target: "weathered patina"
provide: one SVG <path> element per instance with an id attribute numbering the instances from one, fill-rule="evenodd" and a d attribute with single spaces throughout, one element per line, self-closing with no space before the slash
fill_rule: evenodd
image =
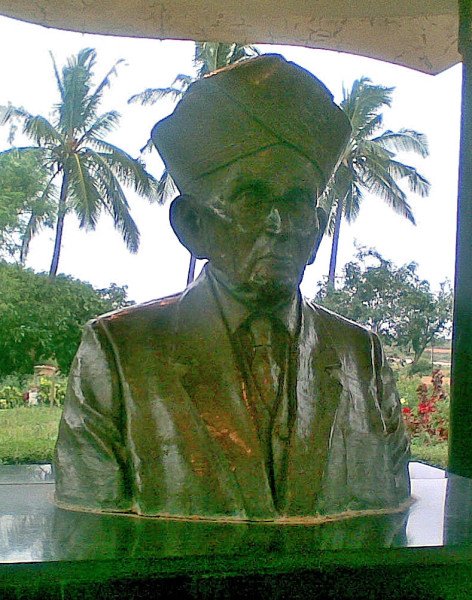
<path id="1" fill-rule="evenodd" d="M 351 127 L 325 87 L 313 75 L 276 55 L 266 55 L 218 72 L 192 85 L 171 116 L 157 124 L 151 135 L 181 193 L 171 206 L 171 222 L 180 240 L 196 257 L 209 259 L 198 280 L 180 294 L 102 316 L 88 324 L 72 370 L 56 451 L 56 501 L 62 506 L 87 510 L 129 512 L 150 516 L 194 518 L 269 520 L 399 508 L 409 495 L 408 448 L 393 376 L 375 334 L 302 298 L 299 287 L 306 265 L 314 260 L 327 221 L 317 203 L 345 145 Z"/>

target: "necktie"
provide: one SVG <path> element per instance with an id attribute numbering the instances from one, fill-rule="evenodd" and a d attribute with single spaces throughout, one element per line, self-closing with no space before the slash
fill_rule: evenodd
<path id="1" fill-rule="evenodd" d="M 275 350 L 273 347 L 273 332 L 270 320 L 266 317 L 260 317 L 251 322 L 250 328 L 253 338 L 253 353 L 251 367 L 255 382 L 262 400 L 271 414 L 275 406 L 278 393 L 281 370 L 275 359 Z"/>

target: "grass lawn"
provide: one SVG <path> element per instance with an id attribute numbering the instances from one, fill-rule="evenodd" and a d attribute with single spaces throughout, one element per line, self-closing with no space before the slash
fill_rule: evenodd
<path id="1" fill-rule="evenodd" d="M 440 443 L 433 445 L 420 445 L 416 440 L 412 440 L 411 445 L 411 450 L 412 460 L 416 460 L 430 464 L 442 468 L 447 468 L 448 452 L 448 446 L 447 442 Z"/>
<path id="2" fill-rule="evenodd" d="M 55 407 L 19 407 L 21 408 L 0 410 L 0 464 L 42 463 L 51 461 L 62 409 Z M 413 440 L 411 446 L 413 460 L 419 460 L 426 463 L 445 468 L 447 463 L 447 442 L 435 445 L 420 445 Z"/>
<path id="3" fill-rule="evenodd" d="M 0 410 L 0 464 L 31 463 L 44 463 L 52 460 L 54 446 L 57 435 L 59 421 L 62 411 L 60 407 L 23 407 Z"/>

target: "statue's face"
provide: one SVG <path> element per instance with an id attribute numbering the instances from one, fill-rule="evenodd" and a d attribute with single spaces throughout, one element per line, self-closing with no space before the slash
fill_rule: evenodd
<path id="1" fill-rule="evenodd" d="M 305 267 L 321 234 L 316 209 L 316 202 L 321 189 L 321 179 L 310 162 L 293 150 L 284 146 L 275 146 L 252 156 L 242 159 L 212 175 L 205 183 L 207 201 L 202 207 L 201 219 L 209 258 L 212 264 L 225 274 L 231 284 L 242 290 L 253 292 L 259 296 L 273 301 L 285 296 L 292 295 L 301 281 Z"/>

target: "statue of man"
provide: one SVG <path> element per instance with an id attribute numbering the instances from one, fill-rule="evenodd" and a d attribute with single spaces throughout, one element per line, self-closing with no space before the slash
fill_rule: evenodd
<path id="1" fill-rule="evenodd" d="M 377 337 L 365 329 L 302 298 L 298 288 L 306 266 L 314 260 L 327 221 L 317 202 L 349 138 L 350 126 L 345 114 L 334 104 L 330 93 L 313 75 L 276 55 L 265 55 L 219 71 L 193 84 L 172 114 L 154 127 L 152 138 L 181 193 L 171 205 L 171 223 L 180 240 L 196 257 L 209 260 L 197 281 L 180 294 L 104 315 L 88 324 L 72 369 L 56 451 L 56 499 L 60 506 L 99 511 L 131 512 L 149 516 L 266 520 L 363 510 L 394 509 L 409 497 L 408 448 L 394 381 Z"/>

